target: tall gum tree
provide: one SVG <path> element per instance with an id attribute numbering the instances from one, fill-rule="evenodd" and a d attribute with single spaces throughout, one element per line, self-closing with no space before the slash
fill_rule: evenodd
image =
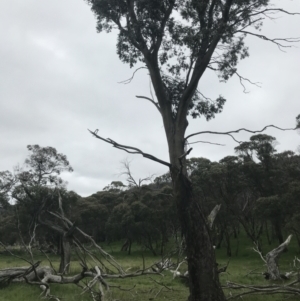
<path id="1" fill-rule="evenodd" d="M 258 32 L 265 18 L 273 18 L 280 13 L 290 15 L 294 14 L 280 8 L 276 8 L 267 0 L 128 0 L 86 0 L 97 18 L 97 32 L 118 30 L 117 51 L 120 59 L 132 67 L 138 64 L 139 68 L 147 68 L 155 94 L 153 98 L 138 96 L 152 102 L 162 116 L 169 152 L 169 163 L 161 160 L 134 147 L 120 144 L 108 138 L 106 139 L 98 135 L 98 131 L 91 132 L 94 136 L 118 148 L 130 153 L 140 154 L 147 158 L 165 165 L 169 167 L 182 230 L 186 240 L 189 275 L 190 279 L 190 301 L 216 301 L 225 299 L 219 281 L 214 252 L 211 241 L 209 228 L 200 205 L 194 200 L 191 184 L 187 174 L 186 157 L 191 150 L 184 149 L 188 138 L 205 132 L 199 132 L 185 137 L 189 114 L 194 118 L 203 116 L 208 120 L 221 112 L 226 100 L 220 95 L 215 101 L 205 97 L 197 88 L 200 80 L 207 69 L 215 70 L 222 81 L 226 81 L 235 74 L 241 81 L 246 80 L 237 71 L 237 63 L 248 56 L 248 49 L 244 43 L 245 38 L 250 35 L 273 43 L 279 47 L 286 47 L 299 40 L 293 39 L 270 38 Z M 231 132 L 221 133 L 233 137 Z"/>

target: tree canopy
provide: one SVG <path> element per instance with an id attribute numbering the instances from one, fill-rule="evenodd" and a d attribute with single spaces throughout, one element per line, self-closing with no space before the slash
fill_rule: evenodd
<path id="1" fill-rule="evenodd" d="M 239 61 L 249 56 L 249 50 L 245 43 L 245 38 L 250 35 L 275 44 L 280 47 L 289 47 L 289 43 L 297 41 L 297 39 L 268 38 L 260 33 L 264 19 L 275 17 L 277 13 L 291 14 L 283 9 L 272 6 L 270 0 L 237 0 L 212 0 L 208 1 L 192 0 L 169 0 L 145 1 L 123 0 L 87 0 L 96 16 L 98 32 L 118 30 L 117 50 L 120 60 L 132 67 L 139 63 L 148 67 L 156 95 L 161 92 L 165 99 L 164 105 L 159 97 L 155 105 L 163 111 L 165 106 L 171 108 L 173 118 L 179 118 L 182 110 L 183 117 L 189 112 L 194 118 L 203 116 L 208 120 L 221 112 L 226 100 L 223 96 L 219 96 L 216 100 L 212 100 L 202 94 L 197 88 L 198 82 L 207 68 L 216 71 L 221 81 L 227 81 L 232 75 L 237 75 L 241 81 L 246 80 L 237 72 L 237 66 Z"/>

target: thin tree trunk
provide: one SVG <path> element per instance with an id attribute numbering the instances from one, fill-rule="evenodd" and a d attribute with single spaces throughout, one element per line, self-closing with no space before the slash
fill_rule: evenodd
<path id="1" fill-rule="evenodd" d="M 270 245 L 271 245 L 272 242 L 270 238 L 268 226 L 268 221 L 266 221 L 265 224 L 266 234 L 269 246 Z"/>
<path id="2" fill-rule="evenodd" d="M 132 241 L 133 240 L 129 239 L 128 251 L 128 255 L 131 255 L 131 253 Z"/>
<path id="3" fill-rule="evenodd" d="M 281 226 L 280 220 L 275 220 L 273 223 L 276 236 L 278 240 L 279 244 L 282 244 L 284 240 L 283 238 Z"/>
<path id="4" fill-rule="evenodd" d="M 64 234 L 61 238 L 61 258 L 59 270 L 59 273 L 64 274 L 68 274 L 69 272 L 71 257 L 71 249 L 72 239 L 71 239 Z"/>
<path id="5" fill-rule="evenodd" d="M 219 235 L 218 240 L 218 241 L 216 245 L 216 249 L 220 249 L 221 247 L 222 242 L 224 237 L 224 230 L 222 226 L 221 231 Z"/>
<path id="6" fill-rule="evenodd" d="M 225 228 L 225 237 L 227 249 L 227 256 L 230 257 L 232 256 L 231 248 L 230 239 L 230 235 L 227 228 Z"/>

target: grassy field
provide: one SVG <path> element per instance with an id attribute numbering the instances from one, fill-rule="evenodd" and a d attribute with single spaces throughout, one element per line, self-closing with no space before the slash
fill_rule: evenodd
<path id="1" fill-rule="evenodd" d="M 109 280 L 111 287 L 110 291 L 106 293 L 106 300 L 140 301 L 153 300 L 161 301 L 166 300 L 180 301 L 187 300 L 188 293 L 188 289 L 181 279 L 178 278 L 174 279 L 169 271 L 165 271 L 163 276 L 144 276 L 133 278 L 119 279 L 113 281 Z M 271 283 L 266 281 L 261 274 L 265 269 L 263 263 L 258 254 L 253 251 L 250 242 L 244 237 L 240 237 L 238 256 L 231 256 L 227 272 L 220 275 L 220 279 L 223 285 L 228 281 L 245 284 L 252 284 L 267 285 Z M 140 246 L 134 245 L 131 256 L 120 252 L 120 244 L 116 243 L 102 246 L 113 255 L 115 259 L 121 263 L 125 270 L 130 268 L 132 272 L 142 268 L 144 256 L 146 267 L 160 259 L 145 251 L 142 251 Z M 31 286 L 27 284 L 11 284 L 11 286 L 0 288 L 0 301 L 26 301 L 39 300 L 41 291 L 38 286 Z M 81 294 L 82 290 L 74 285 L 51 285 L 51 294 L 61 297 L 61 300 L 68 301 L 74 300 L 83 301 L 91 300 L 88 294 Z M 285 252 L 280 259 L 280 268 L 282 272 L 288 271 L 292 271 L 292 261 L 299 253 L 298 247 L 294 239 L 292 241 L 287 252 Z M 27 266 L 22 260 L 7 254 L 0 254 L 0 269 L 15 266 Z M 287 297 L 278 295 L 268 296 L 250 295 L 252 296 L 244 296 L 242 300 L 253 301 L 286 300 Z M 217 260 L 220 266 L 226 265 L 228 259 L 225 248 L 221 248 L 220 250 L 216 250 Z M 82 272 L 78 261 L 73 260 L 70 269 L 71 274 Z M 42 265 L 50 265 L 42 254 L 37 254 L 34 260 L 43 260 Z M 270 246 L 264 243 L 263 248 L 264 253 L 274 248 L 276 244 Z M 58 267 L 59 261 L 59 257 L 51 255 L 51 259 L 56 267 Z M 237 241 L 232 239 L 232 249 L 234 254 L 236 249 Z M 226 296 L 236 292 L 224 289 Z M 288 297 L 289 301 L 299 300 L 299 298 L 293 297 Z M 186 266 L 182 266 L 181 271 L 186 270 Z"/>

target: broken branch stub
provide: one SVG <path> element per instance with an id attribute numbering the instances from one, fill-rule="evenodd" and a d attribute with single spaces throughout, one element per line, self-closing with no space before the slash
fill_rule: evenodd
<path id="1" fill-rule="evenodd" d="M 221 207 L 221 204 L 217 205 L 213 208 L 213 209 L 209 215 L 207 219 L 208 221 L 209 228 L 212 229 L 213 224 L 216 217 Z"/>

